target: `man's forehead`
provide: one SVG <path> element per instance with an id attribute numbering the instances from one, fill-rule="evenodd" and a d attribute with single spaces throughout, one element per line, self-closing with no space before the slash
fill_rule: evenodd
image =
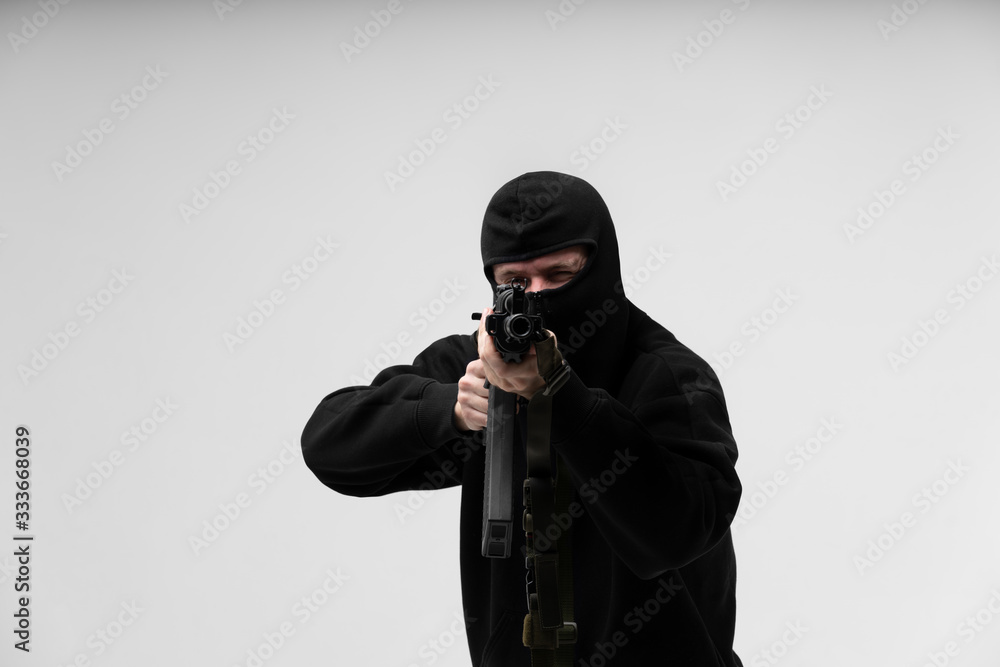
<path id="1" fill-rule="evenodd" d="M 502 272 L 506 273 L 524 271 L 535 269 L 544 269 L 559 265 L 574 266 L 584 263 L 588 254 L 586 246 L 578 245 L 562 249 L 527 260 L 516 262 L 499 263 L 493 267 L 494 275 L 498 275 Z"/>

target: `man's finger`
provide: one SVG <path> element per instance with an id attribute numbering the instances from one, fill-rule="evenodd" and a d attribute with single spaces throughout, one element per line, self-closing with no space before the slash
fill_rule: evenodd
<path id="1" fill-rule="evenodd" d="M 466 374 L 474 378 L 486 379 L 484 365 L 481 359 L 475 359 L 467 365 Z"/>
<path id="2" fill-rule="evenodd" d="M 486 428 L 488 422 L 486 414 L 475 412 L 470 424 L 473 428 L 469 430 L 481 430 Z"/>
<path id="3" fill-rule="evenodd" d="M 484 419 L 488 412 L 488 398 L 478 397 L 471 397 L 467 403 L 467 405 L 476 411 L 484 415 Z"/>
<path id="4" fill-rule="evenodd" d="M 467 422 L 481 429 L 487 425 L 488 417 L 488 399 L 472 395 L 468 395 L 463 402 L 462 409 Z"/>

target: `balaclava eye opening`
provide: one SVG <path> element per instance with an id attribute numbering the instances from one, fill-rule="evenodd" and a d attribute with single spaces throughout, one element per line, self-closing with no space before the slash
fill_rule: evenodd
<path id="1" fill-rule="evenodd" d="M 610 388 L 616 382 L 618 362 L 624 347 L 630 306 L 623 292 L 616 234 L 610 214 L 603 199 L 588 182 L 573 176 L 555 172 L 531 172 L 509 181 L 498 190 L 489 203 L 483 221 L 481 247 L 485 274 L 491 286 L 496 288 L 492 267 L 502 263 L 524 261 L 575 245 L 587 246 L 589 254 L 585 267 L 566 285 L 538 292 L 544 326 L 556 334 L 563 355 L 588 386 Z"/>

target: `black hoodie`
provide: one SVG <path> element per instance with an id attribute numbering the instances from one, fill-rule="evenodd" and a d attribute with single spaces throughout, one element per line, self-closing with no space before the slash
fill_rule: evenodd
<path id="1" fill-rule="evenodd" d="M 565 525 L 572 525 L 575 616 L 579 629 L 574 665 L 648 665 L 740 666 L 733 649 L 736 572 L 730 527 L 742 491 L 734 466 L 737 456 L 721 386 L 710 366 L 624 297 L 614 225 L 601 196 L 584 180 L 550 171 L 524 174 L 501 187 L 487 207 L 482 234 L 483 267 L 491 284 L 494 264 L 528 259 L 573 245 L 586 245 L 590 251 L 586 267 L 564 286 L 540 292 L 544 327 L 554 331 L 573 374 L 552 400 L 552 446 L 568 470 L 576 493 Z M 525 604 L 524 535 L 516 530 L 510 559 L 487 559 L 480 555 L 484 462 L 481 433 L 459 432 L 452 421 L 458 381 L 478 352 L 472 335 L 453 335 L 433 343 L 409 365 L 386 368 L 366 387 L 347 387 L 323 399 L 302 433 L 305 462 L 325 485 L 351 496 L 371 496 L 411 489 L 462 485 L 461 534 L 461 578 L 471 658 L 476 667 L 529 667 L 531 657 L 520 641 Z M 521 516 L 519 479 L 515 480 L 513 516 Z M 523 450 L 516 451 L 514 471 L 524 471 Z"/>

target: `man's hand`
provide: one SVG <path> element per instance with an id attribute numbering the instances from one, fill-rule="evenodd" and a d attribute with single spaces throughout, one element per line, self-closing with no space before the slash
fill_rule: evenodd
<path id="1" fill-rule="evenodd" d="M 486 315 L 493 313 L 492 309 L 485 309 L 480 320 L 478 338 L 478 349 L 486 379 L 493 385 L 500 389 L 529 399 L 538 391 L 545 387 L 545 382 L 538 372 L 536 351 L 533 343 L 519 363 L 508 363 L 503 360 L 492 339 L 485 331 Z"/>
<path id="2" fill-rule="evenodd" d="M 485 384 L 485 380 L 502 390 L 530 399 L 535 393 L 545 387 L 545 382 L 538 372 L 536 351 L 533 343 L 520 363 L 508 363 L 503 360 L 492 339 L 485 331 L 485 318 L 493 309 L 485 309 L 480 320 L 478 336 L 478 349 L 480 358 L 469 363 L 463 376 L 459 381 L 458 397 L 454 407 L 454 419 L 456 427 L 463 431 L 483 430 L 487 424 L 489 391 Z"/>
<path id="3" fill-rule="evenodd" d="M 482 361 L 478 359 L 468 363 L 465 375 L 458 382 L 458 397 L 454 407 L 454 419 L 456 427 L 462 431 L 475 431 L 484 429 L 487 425 L 489 389 L 485 387 L 485 375 Z"/>

